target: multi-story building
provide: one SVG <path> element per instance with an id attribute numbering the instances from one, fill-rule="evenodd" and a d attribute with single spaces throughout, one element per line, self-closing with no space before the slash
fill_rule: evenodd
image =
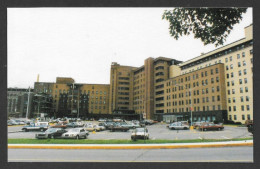
<path id="1" fill-rule="evenodd" d="M 75 83 L 74 79 L 70 78 L 58 77 L 57 76 L 56 83 L 35 82 L 34 88 L 36 94 L 40 95 L 45 94 L 50 97 L 52 102 L 51 107 L 54 116 L 57 117 L 95 117 L 96 114 L 103 115 L 108 114 L 109 110 L 109 85 L 105 84 L 87 84 Z"/>
<path id="2" fill-rule="evenodd" d="M 247 120 L 253 119 L 253 38 L 252 34 L 253 24 L 245 28 L 245 38 L 243 38 L 230 44 L 224 46 L 215 50 L 194 58 L 188 61 L 184 62 L 179 65 L 181 69 L 181 74 L 186 74 L 192 72 L 197 71 L 203 68 L 206 68 L 212 65 L 220 63 L 224 65 L 225 87 L 226 93 L 226 97 L 221 99 L 226 100 L 227 108 L 228 120 L 231 120 L 244 123 L 246 119 Z"/>
<path id="3" fill-rule="evenodd" d="M 8 105 L 7 106 L 7 110 L 8 116 L 19 117 L 25 118 L 27 116 L 29 117 L 31 113 L 32 109 L 32 105 L 31 105 L 33 94 L 32 96 L 33 89 L 30 89 L 30 93 L 29 93 L 29 89 L 15 88 L 8 88 L 7 93 L 7 101 Z M 29 106 L 28 103 L 28 98 L 29 100 Z M 28 96 L 29 95 L 29 98 Z"/>

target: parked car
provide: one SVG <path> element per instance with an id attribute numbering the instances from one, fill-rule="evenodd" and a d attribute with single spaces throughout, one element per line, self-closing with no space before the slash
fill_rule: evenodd
<path id="1" fill-rule="evenodd" d="M 224 128 L 223 124 L 219 124 L 209 123 L 203 123 L 199 128 L 199 130 L 205 131 L 210 130 L 219 130 L 219 131 L 224 129 Z"/>
<path id="2" fill-rule="evenodd" d="M 70 122 L 72 123 L 68 123 L 67 126 L 66 124 L 67 128 L 74 128 L 78 127 L 82 127 L 85 125 L 82 123 L 74 122 Z"/>
<path id="3" fill-rule="evenodd" d="M 103 126 L 99 126 L 96 124 L 86 124 L 84 127 L 85 130 L 90 131 L 102 131 L 106 128 Z"/>
<path id="4" fill-rule="evenodd" d="M 53 128 L 63 128 L 63 129 L 67 128 L 67 125 L 63 123 L 58 123 L 50 127 Z"/>
<path id="5" fill-rule="evenodd" d="M 175 123 L 171 123 L 169 126 L 169 129 L 172 130 L 185 130 L 189 129 L 189 125 L 187 125 L 181 122 L 173 122 Z"/>
<path id="6" fill-rule="evenodd" d="M 16 119 L 18 120 L 13 120 L 19 125 L 25 125 L 25 122 L 22 120 Z"/>
<path id="7" fill-rule="evenodd" d="M 70 138 L 79 139 L 81 138 L 86 139 L 89 133 L 89 132 L 84 130 L 84 128 L 72 128 L 74 129 L 69 129 L 68 132 L 62 134 L 61 138 Z"/>
<path id="8" fill-rule="evenodd" d="M 202 122 L 194 122 L 193 125 L 194 129 L 199 129 L 199 127 L 204 123 Z"/>
<path id="9" fill-rule="evenodd" d="M 124 127 L 126 127 L 130 129 L 132 128 L 136 128 L 140 127 L 139 122 L 138 124 L 136 123 L 131 122 L 129 123 L 124 122 L 120 122 L 120 125 Z"/>
<path id="10" fill-rule="evenodd" d="M 133 130 L 131 134 L 131 138 L 132 140 L 143 139 L 149 139 L 149 135 L 148 130 L 147 128 L 137 128 Z"/>
<path id="11" fill-rule="evenodd" d="M 129 130 L 129 128 L 121 126 L 120 124 L 116 123 L 114 123 L 114 124 L 108 127 L 108 128 L 111 132 L 118 131 L 124 131 L 125 132 Z"/>
<path id="12" fill-rule="evenodd" d="M 107 129 L 111 128 L 111 126 L 112 126 L 116 123 L 114 122 L 108 121 L 110 122 L 106 122 L 104 123 L 105 125 L 106 130 Z"/>
<path id="13" fill-rule="evenodd" d="M 22 130 L 26 132 L 31 131 L 46 131 L 47 130 L 49 126 L 47 125 L 38 125 L 34 123 L 34 124 L 27 125 L 22 127 Z"/>
<path id="14" fill-rule="evenodd" d="M 47 129 L 44 133 L 38 133 L 34 136 L 39 139 L 55 138 L 60 138 L 62 134 L 67 132 L 65 129 L 61 128 L 51 128 Z"/>

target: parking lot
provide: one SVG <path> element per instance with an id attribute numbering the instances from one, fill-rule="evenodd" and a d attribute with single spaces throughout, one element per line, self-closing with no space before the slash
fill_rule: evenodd
<path id="1" fill-rule="evenodd" d="M 195 129 L 193 130 L 169 130 L 166 126 L 168 125 L 163 123 L 162 123 L 158 123 L 150 126 L 146 126 L 148 129 L 150 137 L 150 139 L 155 140 L 178 140 L 201 139 L 223 139 L 244 138 L 248 138 L 253 137 L 253 135 L 247 131 L 247 127 L 225 126 L 224 130 L 220 131 L 200 131 Z M 112 132 L 108 130 L 97 132 L 90 132 L 90 133 L 87 139 L 96 140 L 102 140 L 121 139 L 125 140 L 126 139 L 131 139 L 131 135 L 132 129 L 128 130 L 130 131 L 124 132 Z M 32 139 L 35 138 L 35 134 L 41 132 L 25 132 L 21 131 L 22 126 L 8 126 L 8 138 L 28 138 Z"/>

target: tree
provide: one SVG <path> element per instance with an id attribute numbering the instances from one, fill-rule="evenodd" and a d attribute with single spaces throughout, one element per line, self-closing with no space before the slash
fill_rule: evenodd
<path id="1" fill-rule="evenodd" d="M 222 45 L 226 39 L 226 38 L 233 28 L 233 24 L 234 25 L 238 23 L 242 20 L 242 14 L 246 12 L 248 8 L 176 8 L 172 10 L 165 10 L 162 19 L 168 20 L 170 24 L 169 28 L 171 36 L 173 36 L 177 41 L 180 36 L 184 35 L 188 35 L 192 32 L 194 34 L 194 38 L 198 39 L 200 38 L 205 45 L 210 44 L 215 44 L 215 46 Z"/>

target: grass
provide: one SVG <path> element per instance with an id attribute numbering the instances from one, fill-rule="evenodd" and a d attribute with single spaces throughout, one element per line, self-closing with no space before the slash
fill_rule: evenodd
<path id="1" fill-rule="evenodd" d="M 204 139 L 184 140 L 139 140 L 135 141 L 129 140 L 92 140 L 84 139 L 80 140 L 72 139 L 8 139 L 8 144 L 153 144 L 176 143 L 192 143 L 211 142 L 230 141 L 237 141 L 248 140 L 252 140 L 252 138 L 238 138 L 236 139 Z"/>

